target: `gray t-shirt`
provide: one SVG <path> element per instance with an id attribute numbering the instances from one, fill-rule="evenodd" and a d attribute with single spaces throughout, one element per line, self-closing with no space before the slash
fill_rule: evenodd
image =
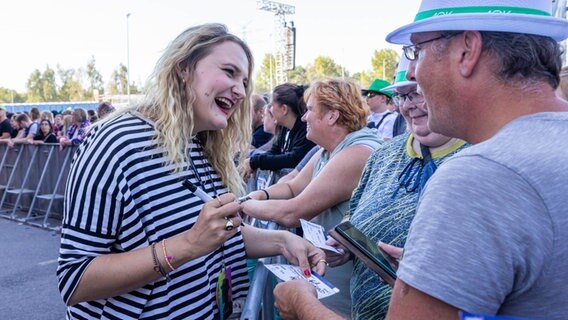
<path id="1" fill-rule="evenodd" d="M 491 139 L 460 152 L 441 166 L 430 180 L 418 207 L 405 248 L 404 258 L 398 271 L 399 278 L 411 286 L 460 309 L 473 313 L 507 315 L 552 319 L 568 319 L 568 113 L 540 113 L 520 118 L 506 126 Z"/>

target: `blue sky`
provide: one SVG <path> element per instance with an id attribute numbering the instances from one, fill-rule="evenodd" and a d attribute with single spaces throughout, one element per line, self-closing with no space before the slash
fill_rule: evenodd
<path id="1" fill-rule="evenodd" d="M 121 63 L 127 64 L 126 36 L 127 13 L 131 13 L 129 22 L 131 80 L 140 83 L 145 82 L 161 52 L 172 39 L 189 26 L 207 22 L 224 22 L 232 32 L 244 38 L 252 48 L 258 66 L 264 54 L 273 51 L 274 13 L 258 10 L 256 0 L 165 0 L 161 1 L 139 0 L 20 0 L 16 1 L 3 1 L 0 5 L 0 40 L 2 44 L 0 60 L 0 86 L 24 92 L 27 78 L 36 69 L 43 71 L 47 65 L 54 69 L 58 63 L 64 68 L 75 68 L 84 67 L 91 56 L 95 56 L 97 67 L 101 72 L 106 83 L 114 69 Z M 319 55 L 328 55 L 352 72 L 371 70 L 370 60 L 375 49 L 389 48 L 400 50 L 399 46 L 387 44 L 384 40 L 387 33 L 412 20 L 419 6 L 419 0 L 407 0 L 393 1 L 387 5 L 384 1 L 354 0 L 289 0 L 280 2 L 295 6 L 296 13 L 286 17 L 287 21 L 293 21 L 297 29 L 297 42 L 296 61 L 299 66 L 310 63 Z"/>

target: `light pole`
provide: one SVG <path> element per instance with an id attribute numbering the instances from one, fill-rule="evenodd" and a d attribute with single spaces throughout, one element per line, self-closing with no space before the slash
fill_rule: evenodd
<path id="1" fill-rule="evenodd" d="M 127 12 L 126 16 L 126 20 L 127 40 L 127 89 L 128 103 L 130 106 L 130 68 L 129 39 L 129 18 L 131 14 Z"/>

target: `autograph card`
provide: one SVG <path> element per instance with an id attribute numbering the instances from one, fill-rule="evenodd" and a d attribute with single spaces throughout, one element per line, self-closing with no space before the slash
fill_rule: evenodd
<path id="1" fill-rule="evenodd" d="M 315 246 L 322 249 L 337 253 L 341 253 L 337 249 L 333 247 L 326 244 L 325 243 L 326 240 L 325 231 L 323 227 L 317 224 L 308 221 L 300 218 L 301 225 L 303 230 L 304 238 L 310 242 Z"/>
<path id="2" fill-rule="evenodd" d="M 311 277 L 305 277 L 302 271 L 299 267 L 291 265 L 279 264 L 266 264 L 265 267 L 281 280 L 286 281 L 298 279 L 302 279 L 308 281 L 316 288 L 318 300 L 319 299 L 325 298 L 339 292 L 340 290 L 326 280 L 320 275 L 313 271 Z"/>

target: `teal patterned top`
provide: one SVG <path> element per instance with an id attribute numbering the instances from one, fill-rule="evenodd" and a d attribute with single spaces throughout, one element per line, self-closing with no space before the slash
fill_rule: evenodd
<path id="1" fill-rule="evenodd" d="M 412 148 L 413 137 L 409 132 L 394 138 L 373 153 L 367 162 L 358 187 L 356 188 L 350 201 L 351 223 L 376 243 L 380 240 L 399 247 L 404 247 L 410 226 L 415 214 L 418 200 L 418 190 L 408 190 L 400 186 L 399 176 L 408 166 L 411 171 L 411 184 L 420 177 L 420 160 L 417 165 L 411 166 L 411 162 L 421 157 Z M 380 281 L 377 274 L 366 266 L 359 259 L 355 258 L 352 278 L 350 283 L 352 300 L 352 315 L 354 319 L 382 319 L 386 316 L 392 290 L 389 285 Z M 432 153 L 433 162 L 438 166 L 446 159 L 467 146 L 465 142 L 458 140 L 446 149 Z"/>

